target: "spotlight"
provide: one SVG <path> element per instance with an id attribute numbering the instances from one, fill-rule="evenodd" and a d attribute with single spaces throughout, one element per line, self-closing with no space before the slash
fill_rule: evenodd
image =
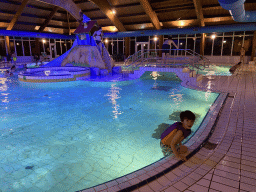
<path id="1" fill-rule="evenodd" d="M 216 37 L 216 35 L 214 34 L 210 36 L 212 37 L 210 38 L 215 39 Z"/>

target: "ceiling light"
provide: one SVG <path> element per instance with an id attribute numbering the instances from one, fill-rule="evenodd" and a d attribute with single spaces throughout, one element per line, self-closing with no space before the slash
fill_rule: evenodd
<path id="1" fill-rule="evenodd" d="M 156 37 L 154 37 L 154 41 L 157 41 L 159 39 Z"/>
<path id="2" fill-rule="evenodd" d="M 116 12 L 113 8 L 112 13 L 112 14 L 116 14 Z"/>
<path id="3" fill-rule="evenodd" d="M 108 43 L 108 39 L 105 39 L 105 43 Z"/>
<path id="4" fill-rule="evenodd" d="M 216 37 L 216 35 L 214 34 L 210 36 L 212 37 L 210 38 L 215 39 Z"/>

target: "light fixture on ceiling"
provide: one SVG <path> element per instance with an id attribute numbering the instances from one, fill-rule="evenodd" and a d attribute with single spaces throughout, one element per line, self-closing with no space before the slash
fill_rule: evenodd
<path id="1" fill-rule="evenodd" d="M 212 37 L 210 38 L 215 39 L 216 37 L 216 35 L 214 34 L 210 36 Z"/>
<path id="2" fill-rule="evenodd" d="M 108 39 L 105 39 L 105 43 L 108 43 Z"/>
<path id="3" fill-rule="evenodd" d="M 114 14 L 115 16 L 116 12 L 113 8 L 112 10 L 112 14 Z"/>
<path id="4" fill-rule="evenodd" d="M 154 38 L 154 41 L 157 41 L 158 39 L 156 35 Z"/>

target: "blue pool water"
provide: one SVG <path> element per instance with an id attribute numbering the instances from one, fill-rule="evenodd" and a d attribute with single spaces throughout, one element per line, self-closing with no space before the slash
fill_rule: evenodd
<path id="1" fill-rule="evenodd" d="M 155 129 L 162 123 L 172 124 L 176 121 L 169 119 L 169 115 L 176 111 L 189 110 L 201 115 L 191 130 L 195 132 L 212 104 L 219 95 L 215 93 L 195 91 L 182 87 L 179 80 L 153 80 L 150 75 L 144 75 L 141 79 L 129 81 L 116 82 L 82 81 L 38 84 L 18 82 L 16 73 L 14 77 L 0 78 L 0 92 L 1 96 L 0 109 L 1 113 L 0 128 L 0 192 L 14 191 L 21 192 L 33 191 L 38 192 L 42 191 L 57 192 L 81 190 L 116 178 L 132 172 L 159 160 L 163 157 L 159 143 L 159 139 L 152 138 Z"/>
<path id="2" fill-rule="evenodd" d="M 224 66 L 210 65 L 209 68 L 205 68 L 204 70 L 200 70 L 199 69 L 198 74 L 202 74 L 206 76 L 214 75 L 217 76 L 229 76 L 233 75 L 229 72 L 229 68 L 230 70 L 231 66 Z"/>

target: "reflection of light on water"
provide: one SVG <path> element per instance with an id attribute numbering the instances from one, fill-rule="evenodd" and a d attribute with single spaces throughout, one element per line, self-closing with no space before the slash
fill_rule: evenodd
<path id="1" fill-rule="evenodd" d="M 178 105 L 182 103 L 183 99 L 183 94 L 174 94 L 174 92 L 173 92 L 171 93 L 170 93 L 169 97 L 170 97 L 173 102 L 174 100 L 175 105 Z"/>
<path id="2" fill-rule="evenodd" d="M 8 87 L 7 86 L 5 82 L 6 82 L 7 78 L 0 78 L 0 84 L 2 84 L 2 86 L 0 86 L 0 91 L 6 91 Z"/>
<path id="3" fill-rule="evenodd" d="M 114 118 L 117 118 L 119 114 L 120 116 L 121 112 L 117 111 L 119 110 L 119 105 L 117 103 L 117 99 L 121 98 L 120 97 L 119 95 L 120 95 L 119 91 L 122 89 L 120 87 L 116 87 L 116 84 L 112 84 L 110 89 L 108 93 L 104 96 L 109 96 L 109 99 L 113 105 L 114 111 L 113 109 Z"/>
<path id="4" fill-rule="evenodd" d="M 157 77 L 160 76 L 162 76 L 156 71 L 151 71 L 153 72 L 149 75 L 151 75 L 153 80 L 155 80 L 154 85 L 153 83 L 153 88 L 156 88 L 158 84 L 157 82 L 156 84 Z"/>
<path id="5" fill-rule="evenodd" d="M 208 71 L 206 75 L 208 76 L 209 75 L 214 75 L 215 73 L 215 71 Z"/>
<path id="6" fill-rule="evenodd" d="M 156 80 L 158 76 L 162 76 L 156 71 L 152 71 L 152 73 L 150 74 L 153 78 L 151 79 Z"/>
<path id="7" fill-rule="evenodd" d="M 205 93 L 205 98 L 207 102 L 209 97 L 211 95 L 211 91 L 210 91 L 212 84 L 212 82 L 210 81 L 208 81 L 207 89 L 208 89 Z"/>

